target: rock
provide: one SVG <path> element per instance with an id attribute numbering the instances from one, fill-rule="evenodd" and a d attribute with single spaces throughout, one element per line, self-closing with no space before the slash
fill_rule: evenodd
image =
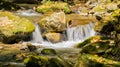
<path id="1" fill-rule="evenodd" d="M 36 9 L 36 11 L 41 13 L 54 12 L 64 11 L 66 13 L 70 13 L 71 11 L 68 4 L 63 2 L 51 2 L 53 1 L 49 2 L 50 1 L 43 3 L 43 4 L 38 6 Z"/>
<path id="2" fill-rule="evenodd" d="M 41 67 L 46 67 L 47 63 L 48 65 L 49 59 L 47 57 L 43 56 L 31 56 L 27 57 L 24 61 L 24 65 L 25 63 L 26 67 L 40 67 L 43 66 Z"/>
<path id="3" fill-rule="evenodd" d="M 20 50 L 19 45 L 12 45 L 0 44 L 1 49 L 0 50 L 0 62 L 6 62 L 13 61 L 14 60 L 14 56 L 19 53 L 20 53 Z"/>
<path id="4" fill-rule="evenodd" d="M 114 41 L 114 40 L 109 39 L 111 38 L 99 36 L 95 36 L 93 37 L 92 37 L 88 39 L 83 42 L 78 44 L 77 47 L 83 49 L 79 52 L 83 53 L 86 52 L 84 53 L 94 54 L 101 53 L 105 52 L 112 47 L 115 46 Z M 113 43 L 112 44 L 112 42 L 113 42 Z"/>
<path id="5" fill-rule="evenodd" d="M 79 54 L 79 56 L 78 60 L 75 65 L 74 67 L 119 67 L 120 66 L 120 62 L 118 61 L 116 61 L 109 59 L 104 58 L 97 55 L 85 54 Z"/>
<path id="6" fill-rule="evenodd" d="M 119 20 L 120 12 L 119 14 L 120 10 L 118 9 L 117 9 L 110 14 L 110 15 L 104 17 L 103 16 L 101 20 L 98 21 L 100 22 L 97 22 L 94 29 L 95 29 L 95 31 L 107 36 L 109 35 L 110 36 L 114 35 L 112 33 L 116 31 L 117 32 L 119 32 L 120 30 L 120 23 L 118 22 Z"/>
<path id="7" fill-rule="evenodd" d="M 119 4 L 116 3 L 110 3 L 106 5 L 106 9 L 110 10 L 114 10 L 118 9 L 117 5 Z"/>
<path id="8" fill-rule="evenodd" d="M 30 43 L 28 43 L 26 44 L 30 52 L 31 51 L 34 51 L 38 48 Z"/>
<path id="9" fill-rule="evenodd" d="M 4 10 L 16 10 L 21 9 L 19 8 L 21 7 L 16 4 L 9 2 L 3 1 L 5 0 L 0 0 L 0 11 L 1 9 Z"/>
<path id="10" fill-rule="evenodd" d="M 58 56 L 54 58 L 49 58 L 45 56 L 31 56 L 27 57 L 24 61 L 24 65 L 25 63 L 26 67 L 42 67 L 40 66 L 45 67 L 73 67 L 73 65 L 69 62 L 68 62 L 63 58 Z"/>
<path id="11" fill-rule="evenodd" d="M 4 49 L 1 45 L 0 47 L 0 50 Z"/>
<path id="12" fill-rule="evenodd" d="M 9 12 L 0 12 L 0 41 L 4 43 L 14 43 L 18 42 L 22 40 L 30 40 L 30 35 L 31 37 L 33 30 L 34 32 L 34 25 L 28 20 L 24 18 L 19 18 L 21 17 L 16 16 Z"/>
<path id="13" fill-rule="evenodd" d="M 40 52 L 44 55 L 56 55 L 56 51 L 54 49 L 46 48 L 44 49 Z"/>
<path id="14" fill-rule="evenodd" d="M 101 4 L 100 4 L 96 6 L 89 12 L 101 13 L 104 13 L 108 10 L 104 7 L 107 7 L 105 5 Z"/>
<path id="15" fill-rule="evenodd" d="M 59 33 L 49 33 L 45 34 L 47 40 L 51 42 L 51 43 L 55 43 L 63 41 L 62 40 L 62 35 Z"/>
<path id="16" fill-rule="evenodd" d="M 59 56 L 55 57 L 57 58 L 52 58 L 48 61 L 50 61 L 49 67 L 72 67 L 74 66 L 70 63 L 72 62 L 68 62 L 63 58 Z"/>
<path id="17" fill-rule="evenodd" d="M 66 20 L 65 13 L 63 12 L 57 12 L 59 13 L 54 13 L 51 15 L 47 17 L 40 20 L 39 23 L 38 23 L 41 29 L 41 30 L 44 34 L 50 32 L 58 32 L 62 31 L 66 29 Z"/>

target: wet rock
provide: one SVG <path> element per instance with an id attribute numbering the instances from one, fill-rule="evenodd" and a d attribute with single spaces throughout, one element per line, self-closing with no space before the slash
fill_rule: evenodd
<path id="1" fill-rule="evenodd" d="M 55 43 L 63 41 L 62 40 L 62 35 L 59 33 L 49 33 L 45 34 L 47 40 L 51 42 L 51 43 Z"/>
<path id="2" fill-rule="evenodd" d="M 98 21 L 100 22 L 97 22 L 94 29 L 95 29 L 95 31 L 107 36 L 109 36 L 107 35 L 111 36 L 115 35 L 115 32 L 119 32 L 120 31 L 119 24 L 120 24 L 119 21 L 119 17 L 120 15 L 119 14 L 120 10 L 118 9 L 114 11 L 111 13 L 111 15 L 103 17 L 102 18 L 102 19 Z"/>
<path id="3" fill-rule="evenodd" d="M 54 49 L 46 48 L 42 50 L 41 53 L 45 55 L 56 55 L 56 51 Z"/>
<path id="4" fill-rule="evenodd" d="M 64 11 L 66 13 L 70 13 L 71 11 L 68 4 L 63 2 L 48 2 L 50 1 L 43 3 L 43 4 L 38 6 L 36 10 L 38 12 L 44 13 L 49 12 L 55 12 Z"/>
<path id="5" fill-rule="evenodd" d="M 12 45 L 0 44 L 0 48 L 1 47 L 4 49 L 0 49 L 0 62 L 4 62 L 13 61 L 14 60 L 14 56 L 18 53 L 20 53 L 20 50 L 19 45 Z"/>
<path id="6" fill-rule="evenodd" d="M 29 51 L 33 51 L 37 50 L 37 47 L 31 44 L 32 43 L 28 43 L 26 44 L 29 50 Z"/>
<path id="7" fill-rule="evenodd" d="M 69 62 L 68 62 L 64 59 L 61 57 L 50 58 L 43 56 L 31 56 L 27 57 L 24 61 L 24 65 L 25 63 L 26 67 L 42 67 L 40 66 L 45 67 L 73 67 L 73 65 Z"/>
<path id="8" fill-rule="evenodd" d="M 34 25 L 28 20 L 24 18 L 19 18 L 21 17 L 16 16 L 9 12 L 0 12 L 0 41 L 4 43 L 14 43 L 18 42 L 22 40 L 30 40 L 30 35 L 31 37 L 33 30 L 34 32 Z"/>
<path id="9" fill-rule="evenodd" d="M 97 67 L 105 67 L 103 66 L 107 67 L 105 66 L 110 67 L 112 66 L 113 67 L 119 67 L 120 66 L 120 62 L 118 61 L 116 61 L 109 59 L 104 58 L 97 55 L 85 54 L 81 54 L 83 55 L 79 54 L 79 57 L 77 62 L 74 67 L 94 67 L 92 66 Z"/>
<path id="10" fill-rule="evenodd" d="M 43 56 L 31 56 L 27 57 L 24 61 L 24 65 L 25 63 L 26 67 L 42 67 L 40 66 L 45 67 L 46 67 L 49 61 L 49 59 L 47 57 Z"/>
<path id="11" fill-rule="evenodd" d="M 72 67 L 74 66 L 70 63 L 72 62 L 67 62 L 64 58 L 57 56 L 59 57 L 53 58 L 50 59 L 50 63 L 49 67 Z"/>
<path id="12" fill-rule="evenodd" d="M 47 17 L 40 20 L 39 23 L 38 23 L 41 29 L 42 33 L 44 33 L 45 36 L 45 33 L 52 32 L 58 32 L 62 31 L 66 29 L 66 21 L 65 17 L 66 19 L 65 14 L 64 12 L 57 12 L 59 13 L 54 13 L 51 15 Z"/>
<path id="13" fill-rule="evenodd" d="M 111 38 L 99 36 L 95 36 L 93 37 L 92 37 L 77 45 L 77 47 L 83 49 L 79 52 L 83 53 L 87 53 L 91 54 L 89 53 L 94 54 L 101 53 L 106 52 L 106 51 L 114 46 L 115 46 L 114 41 L 114 40 L 109 39 Z"/>

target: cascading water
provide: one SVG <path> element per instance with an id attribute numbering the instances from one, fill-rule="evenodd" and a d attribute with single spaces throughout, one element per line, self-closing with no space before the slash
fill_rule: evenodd
<path id="1" fill-rule="evenodd" d="M 35 31 L 33 32 L 32 39 L 30 42 L 34 45 L 38 45 L 43 47 L 56 48 L 70 48 L 74 47 L 74 45 L 86 39 L 87 38 L 88 38 L 95 35 L 94 28 L 93 30 L 94 26 L 94 23 L 87 23 L 89 24 L 80 25 L 73 27 L 68 26 L 67 30 L 66 31 L 67 33 L 62 34 L 64 35 L 63 38 L 65 38 L 65 41 L 60 42 L 58 43 L 54 43 L 54 44 L 48 41 L 45 41 L 42 37 L 40 29 L 38 25 L 39 24 L 34 24 L 35 26 Z M 17 15 L 18 13 L 18 15 L 27 16 L 39 16 L 38 13 L 37 13 L 32 10 L 28 10 L 24 11 L 18 11 Z M 28 42 L 24 42 L 23 44 L 27 43 Z M 63 21 L 65 21 L 64 19 Z"/>
<path id="2" fill-rule="evenodd" d="M 37 43 L 42 43 L 43 41 L 42 34 L 41 36 L 40 28 L 38 24 L 34 24 L 35 26 L 35 30 L 32 35 L 32 41 L 30 42 Z"/>
<path id="3" fill-rule="evenodd" d="M 33 40 L 32 41 L 33 45 L 38 45 L 43 47 L 56 48 L 70 48 L 74 47 L 74 45 L 86 39 L 87 38 L 88 38 L 95 35 L 94 28 L 93 30 L 94 24 L 95 23 L 88 23 L 90 24 L 80 25 L 79 25 L 75 27 L 70 28 L 69 25 L 67 31 L 66 29 L 67 34 L 66 35 L 68 40 L 67 41 L 63 41 L 58 43 L 54 43 L 54 44 L 50 42 L 46 41 L 44 41 L 41 35 L 40 29 L 39 28 L 37 24 L 36 26 L 35 32 L 33 32 Z"/>
<path id="4" fill-rule="evenodd" d="M 93 27 L 94 27 L 94 23 L 88 23 L 90 24 L 83 25 L 79 25 L 75 27 L 70 28 L 70 26 L 68 26 L 67 32 L 67 36 L 69 41 L 75 41 L 79 40 L 82 41 L 91 36 L 94 36 L 95 34 Z"/>

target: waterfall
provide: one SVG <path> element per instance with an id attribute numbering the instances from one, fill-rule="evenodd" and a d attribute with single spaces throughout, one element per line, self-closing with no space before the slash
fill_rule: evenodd
<path id="1" fill-rule="evenodd" d="M 43 39 L 41 33 L 40 28 L 38 24 L 34 24 L 35 26 L 35 30 L 32 35 L 32 42 L 35 43 L 42 43 L 43 41 Z"/>
<path id="2" fill-rule="evenodd" d="M 37 46 L 38 45 L 43 47 L 56 48 L 72 48 L 76 45 L 75 44 L 79 43 L 87 38 L 88 38 L 95 35 L 94 28 L 93 30 L 94 24 L 95 23 L 90 23 L 88 24 L 75 26 L 75 27 L 70 28 L 70 27 L 69 25 L 66 31 L 68 33 L 65 34 L 67 38 L 67 40 L 57 43 L 54 43 L 54 44 L 48 41 L 44 41 L 41 34 L 40 29 L 38 25 L 39 24 L 35 24 L 35 31 L 33 33 L 33 37 L 31 38 L 33 38 L 31 42 L 32 44 Z"/>
<path id="3" fill-rule="evenodd" d="M 70 26 L 68 26 L 67 32 L 67 36 L 69 41 L 74 41 L 78 40 L 82 41 L 85 40 L 85 39 L 95 35 L 94 28 L 93 30 L 94 24 L 95 23 L 88 23 L 90 24 L 80 25 L 79 25 L 75 27 L 70 28 Z"/>

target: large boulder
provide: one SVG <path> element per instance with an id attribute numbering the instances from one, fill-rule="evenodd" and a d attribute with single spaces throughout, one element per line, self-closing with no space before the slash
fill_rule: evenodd
<path id="1" fill-rule="evenodd" d="M 53 12 L 64 11 L 66 13 L 70 13 L 71 11 L 68 4 L 63 2 L 48 2 L 50 1 L 43 3 L 43 4 L 38 6 L 36 9 L 37 12 L 45 13 L 48 12 Z"/>
<path id="2" fill-rule="evenodd" d="M 115 44 L 115 41 L 110 38 L 101 36 L 94 36 L 96 37 L 92 37 L 88 39 L 81 43 L 78 43 L 80 44 L 76 47 L 81 48 L 78 60 L 75 65 L 75 67 L 91 67 L 95 66 L 95 67 L 99 66 L 102 67 L 106 66 L 104 67 L 109 66 L 118 67 L 120 66 L 120 62 L 118 62 L 120 59 L 119 54 L 120 56 L 120 48 L 116 46 L 118 45 Z"/>
<path id="3" fill-rule="evenodd" d="M 104 58 L 97 55 L 85 54 L 79 54 L 79 56 L 78 60 L 75 65 L 74 67 L 119 67 L 120 66 L 120 62 L 118 61 L 113 60 Z"/>
<path id="4" fill-rule="evenodd" d="M 61 42 L 62 40 L 62 35 L 59 33 L 48 33 L 46 34 L 45 35 L 46 39 L 51 42 L 54 43 Z"/>
<path id="5" fill-rule="evenodd" d="M 1 41 L 5 43 L 13 43 L 17 42 L 21 40 L 29 40 L 31 35 L 34 30 L 34 25 L 28 20 L 24 18 L 19 18 L 21 17 L 16 16 L 9 12 L 0 12 L 0 41 Z"/>
<path id="6" fill-rule="evenodd" d="M 52 58 L 51 58 L 44 56 L 40 56 L 36 55 L 38 56 L 34 55 L 35 56 L 31 55 L 27 57 L 24 61 L 24 62 L 26 66 L 27 67 L 42 67 L 40 66 L 45 67 L 67 67 L 65 66 L 69 67 L 73 67 L 72 64 L 71 64 L 68 62 L 63 58 L 59 56 Z"/>
<path id="7" fill-rule="evenodd" d="M 40 20 L 38 24 L 39 24 L 40 27 L 43 34 L 44 35 L 46 34 L 44 33 L 53 32 L 58 32 L 62 31 L 66 29 L 66 20 L 65 13 L 63 12 L 57 12 L 59 13 L 54 13 L 51 15 Z"/>
<path id="8" fill-rule="evenodd" d="M 101 21 L 100 19 L 98 23 L 96 23 L 95 27 L 95 31 L 100 33 L 101 34 L 108 36 L 107 35 L 113 36 L 111 35 L 115 35 L 115 33 L 119 33 L 120 29 L 120 24 L 119 20 L 120 16 L 120 9 L 116 9 L 115 11 L 111 13 L 111 15 L 103 17 L 102 17 Z"/>
<path id="9" fill-rule="evenodd" d="M 114 41 L 114 40 L 109 39 L 111 38 L 100 36 L 95 36 L 90 38 L 85 40 L 84 42 L 77 44 L 77 48 L 81 48 L 81 50 L 82 48 L 81 53 L 86 52 L 84 53 L 94 54 L 106 52 L 108 49 L 114 46 L 115 46 Z"/>

